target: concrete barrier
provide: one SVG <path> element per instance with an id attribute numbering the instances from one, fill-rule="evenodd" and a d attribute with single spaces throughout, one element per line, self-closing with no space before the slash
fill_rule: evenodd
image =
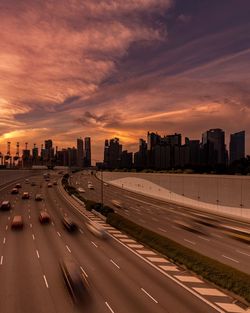
<path id="1" fill-rule="evenodd" d="M 137 173 L 115 172 L 103 172 L 103 180 L 109 183 L 125 189 L 144 194 L 156 198 L 207 211 L 211 211 L 218 214 L 250 220 L 250 177 L 241 176 L 211 175 L 174 174 L 154 173 Z"/>

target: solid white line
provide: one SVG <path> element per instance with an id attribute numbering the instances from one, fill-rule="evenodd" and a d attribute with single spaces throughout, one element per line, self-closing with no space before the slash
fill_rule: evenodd
<path id="1" fill-rule="evenodd" d="M 6 241 L 6 238 L 4 236 L 3 243 L 4 245 Z"/>
<path id="2" fill-rule="evenodd" d="M 111 259 L 110 258 L 110 262 L 115 265 L 118 269 L 120 269 L 119 265 L 118 265 Z"/>
<path id="3" fill-rule="evenodd" d="M 88 277 L 88 275 L 87 274 L 81 266 L 80 267 L 80 268 L 83 273 L 86 277 L 87 279 Z"/>
<path id="4" fill-rule="evenodd" d="M 38 250 L 36 250 L 36 253 L 39 260 L 40 256 Z"/>
<path id="5" fill-rule="evenodd" d="M 35 240 L 35 237 L 33 233 L 32 236 L 33 240 Z"/>
<path id="6" fill-rule="evenodd" d="M 145 289 L 141 288 L 142 291 L 150 298 L 156 303 L 158 303 L 158 301 L 148 293 Z"/>
<path id="7" fill-rule="evenodd" d="M 195 245 L 196 243 L 187 239 L 184 238 L 184 242 L 185 241 L 191 244 Z"/>
<path id="8" fill-rule="evenodd" d="M 108 303 L 109 302 L 105 302 L 106 305 L 112 313 L 114 313 L 114 312 Z"/>
<path id="9" fill-rule="evenodd" d="M 239 263 L 239 261 L 224 255 L 221 256 L 232 261 L 236 263 Z"/>
<path id="10" fill-rule="evenodd" d="M 66 246 L 67 250 L 71 253 L 71 251 L 69 247 L 68 246 L 67 244 Z"/>
<path id="11" fill-rule="evenodd" d="M 96 244 L 95 244 L 92 240 L 91 242 L 97 249 L 98 245 Z"/>
<path id="12" fill-rule="evenodd" d="M 1 256 L 0 265 L 4 264 L 3 263 L 3 256 Z"/>
<path id="13" fill-rule="evenodd" d="M 243 255 L 245 255 L 250 257 L 250 253 L 249 255 L 248 253 L 237 250 L 235 251 Z"/>
<path id="14" fill-rule="evenodd" d="M 6 232 L 8 229 L 8 225 L 6 225 Z"/>
<path id="15" fill-rule="evenodd" d="M 198 236 L 199 238 L 206 241 L 210 241 L 211 240 L 202 236 Z"/>
<path id="16" fill-rule="evenodd" d="M 47 280 L 45 275 L 43 275 L 44 281 L 47 288 L 49 288 Z"/>
<path id="17" fill-rule="evenodd" d="M 168 232 L 164 229 L 159 227 L 158 229 L 163 232 Z"/>
<path id="18" fill-rule="evenodd" d="M 57 231 L 58 236 L 61 237 L 61 234 Z"/>

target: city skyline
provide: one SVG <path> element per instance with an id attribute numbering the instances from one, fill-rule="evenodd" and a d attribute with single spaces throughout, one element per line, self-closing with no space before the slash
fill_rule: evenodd
<path id="1" fill-rule="evenodd" d="M 101 5 L 92 0 L 80 1 L 54 1 L 50 3 L 27 0 L 21 1 L 2 1 L 0 11 L 1 23 L 0 38 L 1 42 L 0 65 L 0 151 L 4 151 L 8 140 L 40 144 L 42 138 L 49 138 L 52 134 L 57 146 L 71 145 L 76 137 L 86 134 L 91 137 L 96 144 L 93 153 L 94 159 L 101 159 L 104 138 L 119 137 L 125 144 L 128 150 L 135 150 L 137 138 L 142 136 L 149 128 L 159 132 L 173 133 L 179 131 L 191 138 L 197 138 L 201 128 L 206 129 L 221 127 L 228 133 L 238 132 L 239 126 L 249 134 L 250 128 L 249 94 L 250 86 L 249 53 L 250 49 L 249 32 L 249 22 L 250 6 L 249 1 L 242 0 L 240 6 L 233 0 L 220 1 L 170 0 L 102 1 Z M 250 144 L 246 139 L 246 152 L 250 153 Z"/>

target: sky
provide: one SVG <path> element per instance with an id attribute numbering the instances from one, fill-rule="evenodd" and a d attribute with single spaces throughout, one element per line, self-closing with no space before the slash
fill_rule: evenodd
<path id="1" fill-rule="evenodd" d="M 26 141 L 31 149 L 35 142 L 39 147 L 45 139 L 51 138 L 59 148 L 76 146 L 76 137 L 90 136 L 92 140 L 92 151 L 93 161 L 103 160 L 104 140 L 118 136 L 125 149 L 136 151 L 138 147 L 138 138 L 146 138 L 147 130 L 157 132 L 162 135 L 178 132 L 192 139 L 201 139 L 201 133 L 211 128 L 221 128 L 225 130 L 228 139 L 230 133 L 246 130 L 246 151 L 250 154 L 250 1 L 245 0 L 69 0 L 0 0 L 0 151 L 6 153 L 6 142 L 11 140 L 13 154 L 18 140 L 23 148 Z"/>

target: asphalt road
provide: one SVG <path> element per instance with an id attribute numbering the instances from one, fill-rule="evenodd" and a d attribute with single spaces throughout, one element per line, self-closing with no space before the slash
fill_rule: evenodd
<path id="1" fill-rule="evenodd" d="M 250 259 L 250 246 L 245 243 L 237 241 L 227 236 L 218 228 L 195 224 L 190 226 L 199 230 L 196 232 L 181 228 L 178 222 L 186 222 L 190 224 L 190 216 L 193 216 L 194 210 L 177 205 L 168 203 L 142 195 L 138 194 L 110 185 L 103 187 L 104 203 L 112 207 L 122 215 L 141 225 L 176 241 L 183 245 L 228 265 L 250 274 L 250 269 L 249 265 Z M 87 171 L 74 173 L 70 179 L 72 186 L 84 188 L 85 192 L 83 196 L 89 199 L 101 202 L 101 183 L 94 175 L 90 175 Z M 247 228 L 250 228 L 249 224 L 226 219 L 220 217 L 216 217 L 217 221 L 223 224 Z M 120 209 L 116 207 L 112 204 L 111 200 L 117 200 L 121 202 L 124 208 Z M 94 190 L 88 189 L 88 181 L 92 182 L 94 186 Z M 207 214 L 209 216 L 214 217 L 213 215 Z"/>
<path id="2" fill-rule="evenodd" d="M 180 313 L 217 312 L 213 308 L 174 282 L 170 280 L 125 248 L 112 238 L 106 241 L 98 238 L 88 231 L 83 218 L 70 204 L 65 201 L 57 187 L 48 188 L 41 175 L 33 178 L 37 185 L 32 186 L 23 182 L 20 192 L 27 191 L 32 195 L 30 200 L 22 200 L 20 195 L 10 195 L 12 186 L 0 191 L 0 200 L 10 200 L 12 204 L 12 211 L 0 212 L 0 312 L 8 313 L 59 312 L 131 313 L 148 312 Z M 90 292 L 89 300 L 80 306 L 74 305 L 66 287 L 59 266 L 59 260 L 65 256 L 74 258 L 89 282 Z M 79 231 L 75 234 L 70 234 L 64 228 L 60 219 L 66 214 L 75 220 L 79 226 Z M 11 222 L 14 215 L 22 215 L 25 225 L 23 230 L 15 231 L 10 228 Z M 39 212 L 42 208 L 47 210 L 51 216 L 53 222 L 48 225 L 41 225 L 38 219 Z M 43 193 L 44 201 L 38 202 L 34 200 L 35 193 Z"/>

